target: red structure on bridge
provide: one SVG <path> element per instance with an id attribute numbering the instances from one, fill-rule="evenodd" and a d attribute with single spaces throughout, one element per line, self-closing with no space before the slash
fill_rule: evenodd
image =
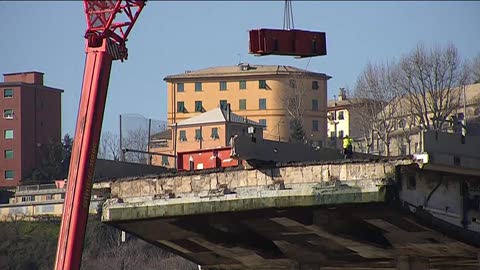
<path id="1" fill-rule="evenodd" d="M 177 168 L 179 171 L 208 169 L 226 167 L 234 167 L 239 165 L 239 160 L 230 157 L 231 153 L 231 147 L 220 147 L 222 148 L 202 149 L 190 151 L 178 152 L 177 164 Z"/>

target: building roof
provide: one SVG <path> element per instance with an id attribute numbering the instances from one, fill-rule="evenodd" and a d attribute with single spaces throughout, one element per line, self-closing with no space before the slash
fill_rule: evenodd
<path id="1" fill-rule="evenodd" d="M 230 121 L 227 121 L 227 117 L 228 113 L 227 110 L 222 109 L 219 107 L 208 111 L 198 115 L 192 117 L 177 123 L 177 126 L 198 125 L 212 123 L 224 123 L 228 122 L 233 123 L 237 123 L 249 125 L 253 125 L 263 127 L 260 123 L 250 120 L 246 118 L 230 112 Z"/>
<path id="2" fill-rule="evenodd" d="M 260 75 L 289 75 L 293 74 L 322 77 L 328 80 L 332 77 L 322 73 L 314 72 L 290 66 L 280 65 L 260 65 L 240 64 L 233 66 L 225 66 L 211 67 L 194 71 L 186 71 L 185 73 L 170 75 L 164 78 L 165 81 L 172 81 L 177 79 L 202 78 L 234 77 L 238 77 L 247 75 L 251 76 Z"/>
<path id="3" fill-rule="evenodd" d="M 480 83 L 475 84 L 467 85 L 465 88 L 465 93 L 467 104 L 471 104 L 480 103 Z M 461 93 L 463 99 L 463 92 L 462 94 Z"/>
<path id="4" fill-rule="evenodd" d="M 161 132 L 157 133 L 156 133 L 151 136 L 151 140 L 171 140 L 172 138 L 172 129 L 168 129 Z"/>
<path id="5" fill-rule="evenodd" d="M 64 92 L 64 90 L 47 86 L 43 85 L 39 85 L 31 84 L 23 82 L 0 82 L 0 87 L 21 87 L 36 88 L 44 90 L 54 91 L 62 93 Z"/>
<path id="6" fill-rule="evenodd" d="M 27 71 L 25 72 L 21 72 L 7 73 L 2 74 L 5 76 L 13 75 L 28 74 L 33 73 L 45 75 L 44 74 L 43 72 L 35 71 Z"/>
<path id="7" fill-rule="evenodd" d="M 480 83 L 468 85 L 464 87 L 458 87 L 452 88 L 452 95 L 458 95 L 459 99 L 458 107 L 463 106 L 464 102 L 467 106 L 479 104 L 480 102 Z M 384 110 L 391 110 L 391 107 L 393 107 L 396 114 L 394 115 L 404 117 L 411 114 L 410 107 L 410 101 L 408 97 L 404 96 L 397 99 L 388 104 L 384 107 Z M 427 93 L 427 98 L 431 101 L 431 96 Z M 427 112 L 431 114 L 431 111 Z M 430 106 L 427 107 L 430 109 Z"/>
<path id="8" fill-rule="evenodd" d="M 327 107 L 328 109 L 333 108 L 344 107 L 348 107 L 354 104 L 360 104 L 365 102 L 366 101 L 365 99 L 353 98 L 347 98 L 349 99 L 341 100 L 328 100 L 327 103 Z"/>

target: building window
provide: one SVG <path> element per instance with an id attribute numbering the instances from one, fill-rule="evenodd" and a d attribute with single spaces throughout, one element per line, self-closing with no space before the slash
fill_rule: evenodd
<path id="1" fill-rule="evenodd" d="M 14 171 L 12 170 L 6 170 L 4 173 L 5 179 L 8 180 L 13 180 L 14 176 Z"/>
<path id="2" fill-rule="evenodd" d="M 202 130 L 200 129 L 195 129 L 195 140 L 199 141 L 202 140 Z"/>
<path id="3" fill-rule="evenodd" d="M 195 82 L 195 91 L 202 91 L 202 82 Z"/>
<path id="4" fill-rule="evenodd" d="M 223 91 L 227 90 L 227 82 L 225 81 L 220 81 L 220 90 Z"/>
<path id="5" fill-rule="evenodd" d="M 182 112 L 182 113 L 186 112 L 185 106 L 183 101 L 178 101 L 177 104 L 177 112 Z"/>
<path id="6" fill-rule="evenodd" d="M 177 83 L 177 92 L 184 92 L 184 83 Z"/>
<path id="7" fill-rule="evenodd" d="M 187 141 L 186 132 L 185 130 L 181 130 L 179 134 L 179 140 L 182 141 Z"/>
<path id="8" fill-rule="evenodd" d="M 314 90 L 318 90 L 319 88 L 318 81 L 312 81 L 312 89 Z"/>
<path id="9" fill-rule="evenodd" d="M 339 111 L 338 115 L 338 119 L 341 120 L 345 119 L 344 118 L 344 112 L 343 111 Z"/>
<path id="10" fill-rule="evenodd" d="M 5 150 L 4 153 L 4 158 L 7 159 L 13 159 L 13 150 Z"/>
<path id="11" fill-rule="evenodd" d="M 259 109 L 262 110 L 266 110 L 266 99 L 264 98 L 260 99 L 259 100 Z"/>
<path id="12" fill-rule="evenodd" d="M 22 196 L 22 202 L 36 201 L 35 200 L 35 196 Z"/>
<path id="13" fill-rule="evenodd" d="M 312 123 L 312 130 L 315 131 L 319 131 L 319 124 L 318 120 L 313 120 Z"/>
<path id="14" fill-rule="evenodd" d="M 267 89 L 266 80 L 259 80 L 259 89 Z"/>
<path id="15" fill-rule="evenodd" d="M 259 119 L 260 126 L 261 125 L 262 125 L 264 130 L 265 129 L 267 128 L 267 120 L 265 119 Z"/>
<path id="16" fill-rule="evenodd" d="M 240 99 L 239 102 L 239 110 L 246 110 L 246 99 Z"/>
<path id="17" fill-rule="evenodd" d="M 400 154 L 402 155 L 406 155 L 407 151 L 407 145 L 403 144 L 402 144 L 400 148 Z"/>
<path id="18" fill-rule="evenodd" d="M 239 89 L 242 89 L 240 90 L 245 89 L 246 89 L 246 80 L 240 80 L 239 83 Z"/>
<path id="19" fill-rule="evenodd" d="M 7 139 L 13 139 L 14 135 L 14 133 L 12 129 L 6 129 L 8 130 L 4 130 L 4 138 Z"/>
<path id="20" fill-rule="evenodd" d="M 328 120 L 332 121 L 336 120 L 336 113 L 334 112 L 331 112 L 327 113 L 327 116 Z"/>
<path id="21" fill-rule="evenodd" d="M 168 156 L 162 156 L 162 158 L 161 165 L 163 166 L 167 166 L 169 165 L 169 161 Z"/>
<path id="22" fill-rule="evenodd" d="M 5 108 L 4 113 L 3 115 L 5 119 L 13 119 L 13 109 L 6 109 Z"/>
<path id="23" fill-rule="evenodd" d="M 319 109 L 319 105 L 318 100 L 314 99 L 313 101 L 312 99 L 312 111 L 318 111 Z"/>
<path id="24" fill-rule="evenodd" d="M 292 88 L 296 88 L 296 80 L 292 79 L 290 79 L 289 82 L 290 87 Z"/>
<path id="25" fill-rule="evenodd" d="M 218 129 L 219 128 L 215 127 L 211 129 L 211 138 L 214 139 L 219 139 Z"/>
<path id="26" fill-rule="evenodd" d="M 203 108 L 202 101 L 195 101 L 195 112 L 203 112 Z"/>
<path id="27" fill-rule="evenodd" d="M 344 132 L 345 131 L 341 130 L 339 132 L 339 138 L 343 138 L 344 136 Z"/>
<path id="28" fill-rule="evenodd" d="M 13 89 L 4 89 L 4 98 L 12 98 L 13 96 Z"/>
<path id="29" fill-rule="evenodd" d="M 227 100 L 220 100 L 220 108 L 224 110 L 228 109 L 227 108 Z"/>

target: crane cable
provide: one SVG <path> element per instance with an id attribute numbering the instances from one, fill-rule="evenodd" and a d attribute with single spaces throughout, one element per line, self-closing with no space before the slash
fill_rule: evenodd
<path id="1" fill-rule="evenodd" d="M 291 0 L 285 0 L 284 15 L 283 29 L 289 30 L 294 29 L 293 11 L 292 6 Z"/>

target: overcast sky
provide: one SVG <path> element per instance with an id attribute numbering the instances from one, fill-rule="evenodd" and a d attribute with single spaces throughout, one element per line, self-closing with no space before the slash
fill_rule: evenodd
<path id="1" fill-rule="evenodd" d="M 338 92 L 338 87 L 353 87 L 357 77 L 368 61 L 376 62 L 392 59 L 410 51 L 420 42 L 428 46 L 446 45 L 450 41 L 457 47 L 464 58 L 472 58 L 480 52 L 480 2 L 399 2 L 293 1 L 293 7 L 295 28 L 327 32 L 327 56 L 303 59 L 281 56 L 254 57 L 248 54 L 248 30 L 260 28 L 283 28 L 283 1 L 214 1 L 210 2 L 164 1 L 149 1 L 128 40 L 129 58 L 125 63 L 115 62 L 112 71 L 106 110 L 104 118 L 104 130 L 118 131 L 118 114 L 140 114 L 148 118 L 166 120 L 166 83 L 162 80 L 165 76 L 213 66 L 236 65 L 240 61 L 255 64 L 268 64 L 289 65 L 324 73 L 333 77 L 328 84 L 329 99 Z M 84 41 L 85 21 L 82 1 L 59 1 L 5 2 L 0 3 L 0 32 L 2 37 L 0 44 L 0 73 L 31 71 L 45 72 L 45 83 L 49 86 L 64 89 L 62 108 L 62 131 L 73 135 L 78 107 L 84 64 Z"/>

